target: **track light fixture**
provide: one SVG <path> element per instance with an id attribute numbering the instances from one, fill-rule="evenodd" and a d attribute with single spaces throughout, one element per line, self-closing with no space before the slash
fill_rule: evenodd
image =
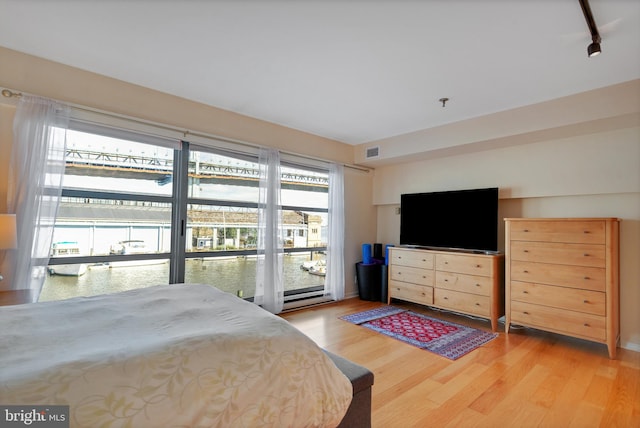
<path id="1" fill-rule="evenodd" d="M 589 45 L 587 50 L 588 52 L 588 56 L 591 57 L 599 55 L 601 52 L 600 39 L 596 40 L 592 40 L 594 41 Z"/>
<path id="2" fill-rule="evenodd" d="M 591 57 L 599 55 L 601 52 L 601 45 L 600 47 L 601 40 L 592 12 L 589 5 L 588 0 L 579 0 L 586 21 L 592 38 L 592 43 L 587 47 L 588 56 Z"/>

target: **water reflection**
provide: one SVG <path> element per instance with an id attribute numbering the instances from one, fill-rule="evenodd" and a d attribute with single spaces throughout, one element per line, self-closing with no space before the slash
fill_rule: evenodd
<path id="1" fill-rule="evenodd" d="M 112 268 L 106 265 L 90 266 L 86 273 L 80 277 L 55 275 L 47 276 L 39 301 L 60 300 L 78 296 L 88 296 L 111 293 L 162 284 L 168 284 L 169 266 L 168 261 L 161 264 Z M 256 268 L 256 257 L 229 257 L 227 258 L 187 259 L 185 267 L 185 282 L 210 284 L 222 290 L 236 294 L 240 289 L 245 298 L 253 296 L 255 288 Z M 311 274 L 300 267 L 304 262 L 309 260 L 309 254 L 305 253 L 300 255 L 292 254 L 284 257 L 284 275 L 285 291 L 323 285 L 325 278 Z"/>

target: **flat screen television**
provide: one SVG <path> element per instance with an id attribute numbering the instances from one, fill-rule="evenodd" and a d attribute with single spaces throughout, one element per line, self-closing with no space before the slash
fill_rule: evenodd
<path id="1" fill-rule="evenodd" d="M 471 251 L 494 252 L 498 251 L 498 188 L 474 189 L 423 193 L 401 194 L 401 203 L 400 245 L 445 249 L 451 249 Z"/>

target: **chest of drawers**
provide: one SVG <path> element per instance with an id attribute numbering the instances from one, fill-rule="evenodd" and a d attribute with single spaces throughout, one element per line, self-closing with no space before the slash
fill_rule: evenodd
<path id="1" fill-rule="evenodd" d="M 619 337 L 619 285 L 618 272 L 619 220 L 614 218 L 584 218 L 550 219 L 510 218 L 505 220 L 506 290 L 506 333 L 512 324 L 526 326 L 607 344 L 610 358 L 615 358 L 617 342 Z"/>
<path id="2" fill-rule="evenodd" d="M 504 312 L 504 285 L 503 278 L 504 256 L 497 254 L 476 254 L 394 247 L 390 251 L 388 287 L 389 304 L 393 298 L 490 319 L 493 332 L 497 329 L 498 319 Z"/>

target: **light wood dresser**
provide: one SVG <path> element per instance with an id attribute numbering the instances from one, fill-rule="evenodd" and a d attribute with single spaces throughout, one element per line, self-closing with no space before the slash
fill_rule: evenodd
<path id="1" fill-rule="evenodd" d="M 619 220 L 615 218 L 506 218 L 505 222 L 506 288 L 506 319 L 505 330 L 508 334 L 511 323 L 603 343 L 607 345 L 610 358 L 615 358 L 619 331 Z"/>
<path id="2" fill-rule="evenodd" d="M 389 251 L 388 288 L 388 304 L 392 298 L 490 319 L 493 332 L 497 330 L 498 318 L 504 314 L 504 256 L 500 254 L 454 252 L 397 247 L 391 247 Z"/>

